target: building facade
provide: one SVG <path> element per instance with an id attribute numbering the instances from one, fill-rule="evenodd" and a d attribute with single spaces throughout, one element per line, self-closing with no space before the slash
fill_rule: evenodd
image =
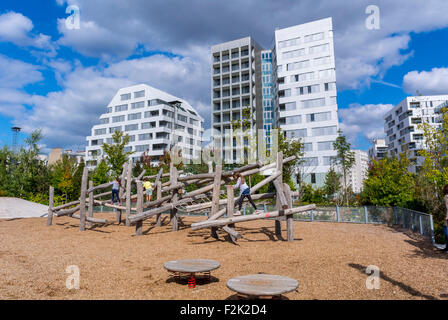
<path id="1" fill-rule="evenodd" d="M 275 31 L 275 46 L 273 63 L 276 74 L 274 100 L 275 124 L 285 132 L 287 139 L 295 139 L 300 138 L 304 144 L 304 162 L 300 173 L 300 180 L 318 187 L 323 186 L 326 174 L 336 153 L 333 149 L 333 145 L 338 135 L 338 114 L 333 36 L 332 19 L 328 18 Z"/>
<path id="2" fill-rule="evenodd" d="M 274 127 L 274 99 L 273 90 L 274 84 L 273 80 L 272 57 L 272 50 L 263 50 L 261 53 L 261 61 L 262 83 L 262 95 L 263 117 L 263 132 L 264 140 L 266 143 L 266 150 L 271 152 L 271 134 Z"/>
<path id="3" fill-rule="evenodd" d="M 240 161 L 248 158 L 248 137 L 241 134 L 236 134 L 237 129 L 245 124 L 240 131 L 247 131 L 249 136 L 254 136 L 258 127 L 262 129 L 263 123 L 261 72 L 261 47 L 250 36 L 240 39 L 212 46 L 211 51 L 212 58 L 211 69 L 211 99 L 212 111 L 211 116 L 213 147 L 222 150 L 222 158 L 228 163 L 242 162 Z"/>
<path id="4" fill-rule="evenodd" d="M 422 163 L 423 158 L 419 156 L 418 151 L 425 148 L 425 143 L 422 129 L 420 125 L 426 123 L 435 127 L 439 127 L 438 116 L 436 108 L 448 100 L 448 95 L 435 95 L 433 96 L 414 96 L 408 97 L 402 101 L 384 116 L 385 123 L 384 128 L 386 135 L 386 140 L 388 155 L 397 155 L 406 152 L 412 164 L 409 169 L 410 172 L 417 173 Z"/>
<path id="5" fill-rule="evenodd" d="M 190 104 L 184 100 L 152 87 L 144 84 L 120 89 L 108 105 L 105 113 L 100 116 L 99 123 L 93 126 L 91 130 L 91 135 L 86 138 L 88 145 L 86 149 L 86 164 L 88 168 L 94 168 L 105 155 L 102 148 L 103 143 L 113 143 L 112 135 L 116 131 L 121 131 L 130 136 L 130 142 L 125 146 L 125 151 L 133 152 L 131 157 L 134 163 L 144 155 L 150 156 L 153 163 L 157 163 L 163 154 L 174 146 L 181 148 L 183 158 L 187 160 L 197 159 L 201 154 L 203 127 L 203 120 Z"/>
<path id="6" fill-rule="evenodd" d="M 385 140 L 386 139 L 374 139 L 372 142 L 372 146 L 369 148 L 368 153 L 369 158 L 373 160 L 380 160 L 387 156 L 387 146 Z"/>
<path id="7" fill-rule="evenodd" d="M 354 154 L 355 161 L 353 166 L 350 171 L 348 180 L 352 189 L 355 194 L 361 193 L 363 189 L 363 183 L 367 176 L 368 166 L 369 162 L 369 158 L 368 153 L 360 150 L 351 150 Z"/>

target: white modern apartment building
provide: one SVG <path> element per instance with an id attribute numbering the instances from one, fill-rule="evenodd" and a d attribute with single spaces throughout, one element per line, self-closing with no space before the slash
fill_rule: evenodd
<path id="1" fill-rule="evenodd" d="M 348 180 L 352 189 L 355 194 L 362 192 L 363 188 L 363 181 L 367 178 L 367 174 L 369 162 L 369 158 L 368 153 L 360 150 L 351 150 L 354 154 L 355 161 L 353 166 L 350 171 Z"/>
<path id="2" fill-rule="evenodd" d="M 272 66 L 272 50 L 262 50 L 261 53 L 261 63 L 262 85 L 262 98 L 263 120 L 263 130 L 264 140 L 266 143 L 266 150 L 271 151 L 271 140 L 272 130 L 274 127 L 274 78 Z"/>
<path id="3" fill-rule="evenodd" d="M 132 156 L 134 164 L 143 154 L 151 156 L 152 162 L 157 163 L 165 150 L 169 150 L 174 146 L 181 149 L 183 158 L 187 160 L 197 159 L 201 154 L 203 127 L 203 119 L 188 102 L 179 98 L 145 84 L 137 85 L 120 89 L 109 103 L 104 114 L 99 117 L 99 124 L 94 125 L 91 130 L 91 135 L 86 138 L 88 145 L 86 149 L 86 163 L 89 168 L 95 167 L 104 156 L 102 143 L 113 143 L 112 136 L 115 131 L 122 131 L 130 136 L 130 142 L 126 145 L 125 150 L 133 152 Z"/>
<path id="4" fill-rule="evenodd" d="M 281 128 L 289 139 L 301 138 L 304 143 L 305 150 L 303 169 L 300 173 L 302 181 L 319 187 L 324 184 L 326 174 L 330 168 L 331 160 L 337 153 L 333 149 L 333 144 L 338 135 L 338 114 L 333 36 L 332 18 L 328 18 L 283 29 L 275 30 L 275 48 L 273 56 L 274 69 L 276 73 L 274 99 L 274 109 L 276 126 Z"/>
<path id="5" fill-rule="evenodd" d="M 437 120 L 438 116 L 435 109 L 448 100 L 448 95 L 435 95 L 433 96 L 414 96 L 408 97 L 402 101 L 384 116 L 385 123 L 384 128 L 386 135 L 386 142 L 389 155 L 397 155 L 404 152 L 408 152 L 408 156 L 412 163 L 412 165 L 409 169 L 410 172 L 416 173 L 424 160 L 418 155 L 418 151 L 425 148 L 425 144 L 423 132 L 419 125 L 423 123 L 426 123 L 436 127 L 440 126 Z"/>
<path id="6" fill-rule="evenodd" d="M 380 160 L 387 156 L 387 146 L 385 140 L 386 139 L 374 139 L 372 142 L 372 146 L 369 148 L 368 153 L 369 158 L 375 160 Z"/>
<path id="7" fill-rule="evenodd" d="M 235 125 L 245 121 L 248 125 L 247 130 L 250 136 L 255 136 L 257 128 L 262 128 L 263 120 L 263 115 L 261 89 L 261 47 L 250 36 L 240 39 L 212 46 L 211 51 L 212 58 L 211 69 L 211 100 L 212 110 L 211 117 L 213 146 L 222 150 L 222 158 L 228 163 L 240 162 L 248 157 L 248 150 L 249 138 L 242 135 L 235 136 Z M 245 115 L 245 109 L 249 107 L 249 112 Z M 243 127 L 241 131 L 247 131 Z"/>

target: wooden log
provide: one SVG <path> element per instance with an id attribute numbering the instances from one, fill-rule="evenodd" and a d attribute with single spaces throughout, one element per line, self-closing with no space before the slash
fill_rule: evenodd
<path id="1" fill-rule="evenodd" d="M 47 221 L 46 225 L 48 226 L 52 225 L 53 215 L 54 196 L 54 187 L 50 186 L 49 191 L 49 201 L 48 212 Z"/>
<path id="2" fill-rule="evenodd" d="M 94 199 L 96 199 L 109 195 L 113 194 L 112 193 L 112 191 L 108 191 L 108 192 L 101 193 L 96 195 L 94 195 Z"/>
<path id="3" fill-rule="evenodd" d="M 276 189 L 277 192 L 276 197 L 277 195 L 277 199 L 276 199 L 279 203 L 281 209 L 285 209 L 288 208 L 288 203 L 285 196 L 283 188 L 283 184 L 278 180 L 274 180 L 274 185 Z"/>
<path id="4" fill-rule="evenodd" d="M 211 207 L 212 203 L 211 201 L 207 202 L 198 204 L 194 204 L 186 207 L 186 211 L 188 212 L 192 212 L 200 210 L 203 210 Z M 265 193 L 263 194 L 256 194 L 251 196 L 253 200 L 271 199 L 275 197 L 275 193 Z M 220 205 L 224 205 L 227 203 L 227 199 L 222 199 L 218 201 Z M 233 201 L 237 202 L 239 200 L 239 196 Z M 197 195 L 200 196 L 202 195 Z"/>
<path id="5" fill-rule="evenodd" d="M 107 219 L 101 219 L 90 217 L 85 217 L 86 221 L 99 224 L 105 224 L 109 223 Z M 76 214 L 74 214 L 70 217 L 81 220 L 80 219 L 80 215 Z"/>
<path id="6" fill-rule="evenodd" d="M 119 197 L 120 201 L 123 197 L 123 195 L 125 190 L 125 186 L 124 184 L 127 173 L 127 170 L 128 166 L 126 162 L 123 165 L 122 176 L 121 174 L 120 180 Z"/>
<path id="7" fill-rule="evenodd" d="M 234 175 L 236 173 L 241 173 L 245 171 L 261 167 L 261 163 L 259 162 L 257 162 L 257 163 L 245 165 L 245 166 L 235 169 L 235 170 L 222 173 L 222 177 L 230 177 Z"/>
<path id="8" fill-rule="evenodd" d="M 132 159 L 133 158 L 129 159 L 126 175 L 127 173 L 126 190 L 126 226 L 130 226 L 129 219 L 131 211 L 131 191 L 132 183 L 131 179 L 132 169 Z"/>
<path id="9" fill-rule="evenodd" d="M 194 199 L 190 198 L 187 198 L 189 199 L 182 199 L 180 200 L 176 203 L 170 203 L 160 207 L 145 211 L 144 210 L 141 214 L 137 214 L 130 217 L 130 223 L 132 224 L 136 222 L 141 220 L 145 220 L 159 213 L 164 213 L 162 212 L 168 211 L 174 208 L 178 205 L 182 205 L 182 204 L 190 202 Z"/>
<path id="10" fill-rule="evenodd" d="M 88 217 L 92 218 L 93 216 L 93 208 L 94 204 L 93 191 L 89 191 L 91 192 L 88 192 L 89 196 L 88 209 Z M 93 182 L 91 179 L 89 182 L 89 189 L 93 188 Z M 88 226 L 90 227 L 92 226 L 92 222 L 88 222 Z"/>
<path id="11" fill-rule="evenodd" d="M 184 176 L 178 178 L 178 181 L 182 181 L 180 182 L 186 181 L 198 179 L 198 180 L 205 179 L 214 179 L 215 175 L 214 173 L 203 173 L 205 174 L 200 174 Z"/>
<path id="12" fill-rule="evenodd" d="M 91 186 L 89 183 L 89 187 L 86 192 L 88 193 L 93 192 L 97 190 L 104 189 L 110 187 L 111 183 L 109 182 L 96 186 L 93 186 L 93 183 Z"/>
<path id="13" fill-rule="evenodd" d="M 73 208 L 60 210 L 59 211 L 52 213 L 57 217 L 69 215 L 70 217 L 71 215 L 79 210 L 80 210 L 80 205 L 77 206 Z"/>
<path id="14" fill-rule="evenodd" d="M 150 176 L 144 176 L 143 179 L 154 179 L 158 176 L 157 175 L 154 175 Z M 163 173 L 161 177 L 163 178 L 170 177 L 170 173 L 165 173 L 164 175 Z M 178 174 L 182 174 L 184 172 L 183 170 L 179 170 L 178 173 Z"/>
<path id="15" fill-rule="evenodd" d="M 179 228 L 178 223 L 177 214 L 177 210 L 173 205 L 173 207 L 170 211 L 170 218 L 172 226 L 172 230 L 177 232 Z M 170 182 L 172 186 L 177 185 L 177 181 L 178 175 L 177 169 L 171 162 L 170 167 Z M 178 200 L 178 197 L 177 190 L 173 190 L 175 191 L 172 191 L 173 196 L 171 201 L 174 205 Z"/>
<path id="16" fill-rule="evenodd" d="M 115 205 L 106 201 L 94 200 L 94 203 L 107 207 L 122 210 L 126 210 L 126 208 L 125 206 Z"/>
<path id="17" fill-rule="evenodd" d="M 64 209 L 71 206 L 75 205 L 79 205 L 80 201 L 78 200 L 76 201 L 74 201 L 64 204 L 58 206 L 53 208 L 53 212 L 55 212 L 59 210 Z"/>
<path id="18" fill-rule="evenodd" d="M 160 169 L 156 177 L 154 185 L 153 192 L 157 190 L 161 190 L 162 186 L 161 188 L 161 182 L 159 186 L 159 183 L 163 173 L 163 168 L 160 168 Z M 159 198 L 159 196 L 157 196 L 157 199 L 159 199 L 161 198 L 161 194 Z"/>
<path id="19" fill-rule="evenodd" d="M 277 171 L 281 173 L 276 179 L 274 182 L 274 186 L 276 187 L 276 209 L 278 210 L 282 209 L 281 201 L 280 199 L 280 195 L 281 193 L 284 197 L 282 190 L 280 193 L 278 189 L 279 187 L 282 183 L 282 179 L 283 159 L 283 154 L 280 150 L 277 155 L 276 167 Z M 281 229 L 281 221 L 277 219 L 276 219 L 274 223 L 275 225 L 275 233 L 278 238 L 282 238 Z"/>
<path id="20" fill-rule="evenodd" d="M 169 201 L 172 199 L 173 195 L 172 194 L 156 199 L 156 200 L 145 203 L 143 207 L 146 209 L 147 208 L 151 208 L 162 204 L 167 201 Z M 156 191 L 159 192 L 159 191 L 160 190 Z"/>
<path id="21" fill-rule="evenodd" d="M 259 168 L 257 168 L 247 171 L 240 173 L 243 175 L 241 176 L 246 176 L 254 174 L 263 172 L 269 169 L 276 168 L 277 164 L 278 163 L 274 162 L 269 164 L 268 164 Z M 292 156 L 283 160 L 283 164 L 294 160 L 298 157 L 294 156 Z"/>
<path id="22" fill-rule="evenodd" d="M 213 162 L 211 161 L 209 162 L 208 163 L 208 171 L 209 173 L 213 173 Z"/>
<path id="23" fill-rule="evenodd" d="M 232 186 L 228 185 L 226 190 L 227 192 L 227 217 L 231 219 L 234 215 L 234 190 Z M 222 228 L 222 229 L 228 233 L 230 238 L 232 242 L 236 244 L 238 237 L 242 237 L 234 230 L 235 225 L 233 224 L 229 224 L 229 225 Z M 231 234 L 233 230 L 234 234 Z M 229 230 L 226 229 L 231 229 Z"/>
<path id="24" fill-rule="evenodd" d="M 120 210 L 116 210 L 116 220 L 119 226 L 120 223 L 121 225 L 122 215 L 122 210 L 118 209 Z"/>
<path id="25" fill-rule="evenodd" d="M 273 218 L 312 210 L 316 208 L 316 204 L 310 204 L 312 205 L 307 205 L 299 207 L 288 209 L 276 211 L 265 213 L 255 214 L 222 219 L 216 220 L 207 220 L 195 223 L 191 225 L 192 230 L 197 230 L 205 228 L 216 227 L 221 227 L 233 223 L 237 223 L 255 220 Z"/>
<path id="26" fill-rule="evenodd" d="M 140 174 L 136 179 L 137 180 L 142 180 L 144 176 L 145 172 L 146 174 L 146 169 L 143 169 L 143 170 Z"/>
<path id="27" fill-rule="evenodd" d="M 213 190 L 213 184 L 211 184 L 190 192 L 184 194 L 183 197 L 186 198 L 190 198 L 210 191 Z M 225 183 L 225 181 L 221 181 L 220 184 L 220 185 L 224 185 Z"/>
<path id="28" fill-rule="evenodd" d="M 137 196 L 138 194 L 137 201 L 137 214 L 141 214 L 143 211 L 143 183 L 140 181 L 138 181 L 137 184 Z M 142 227 L 143 223 L 140 219 L 140 221 L 136 222 L 136 234 L 137 236 L 142 235 Z"/>
<path id="29" fill-rule="evenodd" d="M 169 187 L 163 188 L 162 187 L 162 192 L 168 192 L 182 188 L 185 185 L 182 183 L 176 183 L 176 184 L 168 186 Z"/>
<path id="30" fill-rule="evenodd" d="M 80 204 L 80 221 L 79 230 L 81 231 L 85 231 L 86 213 L 86 193 L 87 189 L 88 171 L 87 167 L 85 167 L 83 171 L 82 179 L 81 183 Z"/>
<path id="31" fill-rule="evenodd" d="M 156 184 L 157 192 L 157 200 L 162 199 L 162 193 L 161 189 L 162 189 L 161 185 L 161 181 L 157 181 L 157 186 Z M 158 213 L 156 219 L 156 226 L 159 227 L 162 225 L 161 217 L 161 213 Z M 161 169 L 160 173 L 163 169 Z M 170 195 L 169 197 L 171 197 Z"/>
<path id="32" fill-rule="evenodd" d="M 208 218 L 208 220 L 215 220 L 219 218 L 225 214 L 227 209 L 225 208 L 223 208 L 216 213 Z"/>
<path id="33" fill-rule="evenodd" d="M 215 168 L 216 170 L 214 177 L 213 192 L 212 201 L 212 205 L 211 210 L 209 214 L 209 218 L 214 215 L 219 211 L 219 200 L 221 183 L 222 165 L 218 164 L 217 164 Z M 212 227 L 211 230 L 211 236 L 216 239 L 218 239 L 219 238 L 217 230 L 217 228 Z"/>
<path id="34" fill-rule="evenodd" d="M 287 239 L 290 243 L 294 241 L 294 236 L 293 219 L 293 215 L 286 216 L 287 235 Z M 293 207 L 292 203 L 292 199 L 291 190 L 288 184 L 284 183 L 283 184 L 283 188 L 286 200 L 287 200 L 288 208 L 292 208 Z"/>
<path id="35" fill-rule="evenodd" d="M 250 191 L 251 195 L 255 193 L 257 191 L 262 187 L 267 184 L 275 180 L 278 176 L 282 174 L 281 172 L 277 172 L 272 175 L 266 178 L 258 183 L 254 186 L 250 188 Z"/>

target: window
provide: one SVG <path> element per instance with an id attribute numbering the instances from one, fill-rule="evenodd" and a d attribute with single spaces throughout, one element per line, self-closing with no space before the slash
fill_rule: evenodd
<path id="1" fill-rule="evenodd" d="M 314 151 L 313 150 L 313 144 L 311 143 L 304 143 L 304 147 L 303 151 L 306 152 Z"/>
<path id="2" fill-rule="evenodd" d="M 125 130 L 126 132 L 129 131 L 133 131 L 138 130 L 138 124 L 130 124 L 125 126 Z"/>
<path id="3" fill-rule="evenodd" d="M 333 105 L 337 104 L 337 100 L 336 96 L 331 96 L 333 97 L 329 97 L 328 100 L 328 105 Z"/>
<path id="4" fill-rule="evenodd" d="M 145 152 L 149 150 L 149 145 L 138 145 L 136 146 L 135 147 L 135 151 L 138 152 Z"/>
<path id="5" fill-rule="evenodd" d="M 140 141 L 153 139 L 152 138 L 152 133 L 147 133 L 143 134 L 139 134 L 138 136 L 138 140 Z"/>
<path id="6" fill-rule="evenodd" d="M 291 81 L 293 82 L 306 81 L 313 80 L 314 78 L 314 72 L 308 72 L 310 73 L 305 73 L 296 75 L 291 77 Z"/>
<path id="7" fill-rule="evenodd" d="M 317 85 L 313 85 L 302 87 L 297 88 L 297 95 L 301 95 L 308 94 L 316 93 L 320 92 L 320 86 L 318 83 Z"/>
<path id="8" fill-rule="evenodd" d="M 108 107 L 107 109 L 107 113 L 112 113 L 113 112 L 113 108 L 112 107 Z"/>
<path id="9" fill-rule="evenodd" d="M 307 119 L 307 122 L 313 122 L 326 121 L 331 120 L 331 112 L 321 112 L 323 113 L 308 114 L 306 115 Z"/>
<path id="10" fill-rule="evenodd" d="M 321 33 L 317 33 L 305 36 L 304 41 L 305 43 L 309 42 L 316 41 L 324 39 L 324 32 L 319 32 Z"/>
<path id="11" fill-rule="evenodd" d="M 94 133 L 95 136 L 100 135 L 106 134 L 106 128 L 101 128 L 103 129 L 95 129 L 94 131 L 95 135 Z"/>
<path id="12" fill-rule="evenodd" d="M 127 111 L 128 109 L 128 105 L 126 104 L 122 105 L 119 105 L 115 107 L 115 112 Z"/>
<path id="13" fill-rule="evenodd" d="M 112 122 L 114 123 L 118 122 L 122 122 L 125 121 L 125 116 L 123 115 L 119 116 L 116 116 L 112 117 Z"/>
<path id="14" fill-rule="evenodd" d="M 330 156 L 324 156 L 323 159 L 323 165 L 328 166 L 332 165 L 334 161 L 334 157 Z"/>
<path id="15" fill-rule="evenodd" d="M 148 106 L 154 106 L 164 104 L 164 105 L 168 105 L 168 103 L 162 100 L 158 99 L 152 99 L 154 100 L 149 100 L 148 102 Z"/>
<path id="16" fill-rule="evenodd" d="M 186 122 L 188 122 L 188 118 L 185 116 L 178 114 L 178 120 L 184 122 L 188 123 Z"/>
<path id="17" fill-rule="evenodd" d="M 285 111 L 289 111 L 296 110 L 296 102 L 288 102 L 290 103 L 286 103 L 285 106 Z"/>
<path id="18" fill-rule="evenodd" d="M 115 126 L 117 127 L 113 127 L 109 128 L 109 133 L 114 133 L 116 131 L 122 131 L 122 126 Z"/>
<path id="19" fill-rule="evenodd" d="M 132 152 L 132 146 L 127 146 L 123 148 L 123 152 Z"/>
<path id="20" fill-rule="evenodd" d="M 333 150 L 333 145 L 334 141 L 325 141 L 323 142 L 318 142 L 318 151 L 326 151 Z"/>
<path id="21" fill-rule="evenodd" d="M 331 83 L 326 83 L 324 84 L 325 90 L 326 91 L 335 91 L 336 89 L 336 83 L 334 82 L 329 82 Z"/>
<path id="22" fill-rule="evenodd" d="M 313 108 L 325 106 L 325 98 L 318 98 L 320 99 L 316 99 L 306 100 L 302 101 L 303 108 Z"/>
<path id="23" fill-rule="evenodd" d="M 314 61 L 314 65 L 316 66 L 323 65 L 331 63 L 331 60 L 330 56 L 324 56 L 326 57 L 315 58 Z"/>
<path id="24" fill-rule="evenodd" d="M 305 49 L 301 49 L 285 52 L 282 55 L 283 59 L 289 59 L 297 57 L 299 57 L 305 54 Z"/>
<path id="25" fill-rule="evenodd" d="M 286 135 L 287 139 L 298 138 L 306 137 L 307 135 L 307 129 L 305 128 L 306 129 L 288 130 L 286 131 Z"/>
<path id="26" fill-rule="evenodd" d="M 141 90 L 143 91 L 134 92 L 134 98 L 140 98 L 145 96 L 145 90 Z"/>
<path id="27" fill-rule="evenodd" d="M 100 119 L 100 124 L 108 124 L 109 122 L 109 118 L 104 118 Z"/>
<path id="28" fill-rule="evenodd" d="M 311 167 L 312 166 L 318 166 L 318 157 L 304 157 L 303 160 L 303 166 Z"/>
<path id="29" fill-rule="evenodd" d="M 119 97 L 121 97 L 121 101 L 123 101 L 130 100 L 131 98 L 131 93 L 126 93 L 128 94 L 123 94 Z"/>
<path id="30" fill-rule="evenodd" d="M 309 67 L 309 60 L 305 60 L 303 61 L 292 63 L 288 63 L 286 66 L 286 70 L 289 71 L 294 70 L 301 69 Z"/>
<path id="31" fill-rule="evenodd" d="M 285 123 L 286 125 L 293 124 L 300 124 L 301 122 L 301 117 L 300 115 L 298 116 L 286 117 L 285 120 L 286 120 Z"/>
<path id="32" fill-rule="evenodd" d="M 319 53 L 328 52 L 330 48 L 329 44 L 322 44 L 324 45 L 314 46 L 309 48 L 309 54 L 314 54 Z"/>
<path id="33" fill-rule="evenodd" d="M 300 37 L 296 37 L 298 38 L 288 39 L 290 40 L 280 41 L 279 44 L 279 48 L 283 48 L 300 44 Z"/>
<path id="34" fill-rule="evenodd" d="M 327 70 L 323 70 L 319 71 L 319 79 L 323 79 L 327 78 L 334 77 L 335 74 L 334 69 L 325 69 Z"/>
<path id="35" fill-rule="evenodd" d="M 312 128 L 312 135 L 315 136 L 335 135 L 337 134 L 337 127 L 335 126 L 329 126 L 327 127 L 322 127 Z"/>
<path id="36" fill-rule="evenodd" d="M 310 174 L 311 178 L 311 183 L 314 184 L 316 183 L 316 174 L 314 173 L 312 173 Z"/>
<path id="37" fill-rule="evenodd" d="M 154 128 L 155 126 L 155 122 L 146 122 L 141 124 L 141 129 L 144 130 L 142 129 L 147 129 Z"/>
<path id="38" fill-rule="evenodd" d="M 145 102 L 143 101 L 139 101 L 141 102 L 132 103 L 131 105 L 131 109 L 134 109 L 141 108 L 145 107 Z"/>

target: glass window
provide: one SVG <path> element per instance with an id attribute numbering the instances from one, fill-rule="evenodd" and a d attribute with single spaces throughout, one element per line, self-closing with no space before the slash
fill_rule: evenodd
<path id="1" fill-rule="evenodd" d="M 325 44 L 321 45 L 312 47 L 309 48 L 309 54 L 313 54 L 325 52 L 328 52 L 330 48 L 329 45 L 330 44 Z"/>
<path id="2" fill-rule="evenodd" d="M 100 135 L 106 134 L 106 128 L 101 128 L 103 129 L 96 129 L 94 130 L 95 136 Z"/>
<path id="3" fill-rule="evenodd" d="M 109 122 L 109 118 L 104 118 L 100 119 L 100 124 L 108 124 Z"/>
<path id="4" fill-rule="evenodd" d="M 285 119 L 285 123 L 286 125 L 291 124 L 300 124 L 301 122 L 301 117 L 300 115 L 298 116 L 286 117 Z"/>
<path id="5" fill-rule="evenodd" d="M 146 96 L 145 95 L 145 90 L 141 90 L 143 91 L 134 92 L 134 98 L 138 98 Z"/>
<path id="6" fill-rule="evenodd" d="M 131 103 L 131 109 L 134 109 L 141 108 L 145 107 L 145 102 L 143 101 L 139 101 L 141 102 Z"/>
<path id="7" fill-rule="evenodd" d="M 125 121 L 125 116 L 123 115 L 119 116 L 116 116 L 112 117 L 112 122 L 114 123 L 118 122 L 122 122 Z"/>
<path id="8" fill-rule="evenodd" d="M 119 105 L 115 107 L 115 112 L 127 111 L 128 109 L 128 105 L 126 104 L 122 105 Z"/>
<path id="9" fill-rule="evenodd" d="M 314 65 L 317 66 L 331 63 L 331 60 L 330 56 L 324 56 L 326 57 L 322 57 L 316 58 L 314 60 Z"/>
<path id="10" fill-rule="evenodd" d="M 325 106 L 325 98 L 318 98 L 320 99 L 316 99 L 306 100 L 302 101 L 302 104 L 303 108 L 313 108 Z"/>
<path id="11" fill-rule="evenodd" d="M 308 166 L 306 167 L 314 166 L 318 166 L 318 157 L 304 157 L 303 160 L 303 166 Z"/>
<path id="12" fill-rule="evenodd" d="M 123 94 L 119 97 L 121 97 L 121 101 L 123 101 L 130 100 L 131 98 L 131 93 L 126 93 L 128 94 Z"/>
<path id="13" fill-rule="evenodd" d="M 126 132 L 129 131 L 133 131 L 138 130 L 138 124 L 130 124 L 125 126 L 125 130 Z"/>
<path id="14" fill-rule="evenodd" d="M 335 135 L 337 134 L 337 127 L 335 126 L 329 126 L 327 127 L 322 127 L 312 128 L 312 135 L 315 136 Z"/>
<path id="15" fill-rule="evenodd" d="M 303 129 L 291 130 L 287 130 L 286 133 L 286 137 L 289 139 L 295 138 L 299 138 L 306 137 L 307 135 L 307 129 L 305 128 Z"/>
<path id="16" fill-rule="evenodd" d="M 326 121 L 331 120 L 331 112 L 321 112 L 323 113 L 307 114 L 307 122 L 311 122 Z"/>
<path id="17" fill-rule="evenodd" d="M 149 145 L 138 145 L 136 146 L 135 147 L 135 151 L 138 152 L 145 152 L 149 150 Z"/>
<path id="18" fill-rule="evenodd" d="M 113 127 L 109 128 L 109 133 L 114 133 L 116 131 L 122 131 L 122 126 L 115 126 L 117 127 Z"/>
<path id="19" fill-rule="evenodd" d="M 318 142 L 318 151 L 326 151 L 333 150 L 333 145 L 334 141 L 325 141 L 323 142 Z"/>
<path id="20" fill-rule="evenodd" d="M 139 141 L 148 140 L 152 139 L 152 133 L 146 133 L 144 134 L 139 134 L 138 137 Z"/>
<path id="21" fill-rule="evenodd" d="M 285 106 L 285 111 L 289 111 L 296 110 L 296 102 L 288 102 L 290 103 L 286 103 Z"/>
<path id="22" fill-rule="evenodd" d="M 304 147 L 303 151 L 306 152 L 314 151 L 313 150 L 313 144 L 311 143 L 304 143 Z"/>

